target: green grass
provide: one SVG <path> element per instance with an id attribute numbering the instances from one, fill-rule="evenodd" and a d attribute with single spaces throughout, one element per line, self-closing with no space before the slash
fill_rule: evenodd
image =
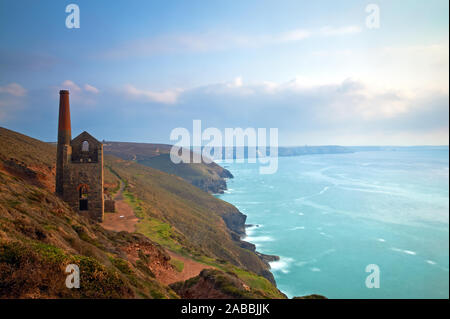
<path id="1" fill-rule="evenodd" d="M 57 247 L 40 242 L 34 242 L 32 248 L 33 246 L 33 250 L 37 252 L 44 260 L 54 262 L 61 263 L 67 260 L 68 258 L 66 254 L 65 254 L 63 250 Z"/>
<path id="2" fill-rule="evenodd" d="M 153 240 L 159 244 L 171 250 L 181 253 L 185 253 L 186 249 L 178 240 L 179 234 L 178 236 L 172 226 L 155 218 L 148 216 L 142 205 L 144 203 L 128 190 L 128 181 L 122 180 L 125 184 L 125 188 L 123 195 L 125 200 L 132 208 L 136 216 L 140 219 L 137 224 L 136 228 L 137 232 L 142 234 Z"/>
<path id="3" fill-rule="evenodd" d="M 232 267 L 235 268 L 231 271 L 234 273 L 251 288 L 254 290 L 259 290 L 264 292 L 268 297 L 273 298 L 281 298 L 282 296 L 278 290 L 265 278 L 257 275 L 251 272 L 241 269 L 242 268 Z"/>
<path id="4" fill-rule="evenodd" d="M 141 205 L 141 201 L 125 188 L 124 192 L 123 190 L 123 195 L 125 199 L 125 203 L 126 201 L 132 208 L 136 216 L 141 219 L 145 217 L 144 211 Z"/>
<path id="5" fill-rule="evenodd" d="M 125 189 L 123 193 L 125 200 L 132 208 L 136 216 L 140 219 L 136 227 L 137 232 L 141 233 L 163 246 L 173 250 L 178 251 L 182 250 L 182 245 L 180 245 L 176 239 L 177 236 L 173 230 L 172 226 L 159 220 L 155 218 L 149 217 L 145 212 L 142 206 L 142 201 L 138 199 L 135 195 L 128 190 L 128 181 L 123 181 L 125 184 Z"/>
<path id="6" fill-rule="evenodd" d="M 109 257 L 109 258 L 113 265 L 123 273 L 127 275 L 131 275 L 132 273 L 132 271 L 127 261 L 121 258 L 119 258 Z"/>
<path id="7" fill-rule="evenodd" d="M 285 298 L 271 282 L 265 278 L 250 271 L 237 267 L 233 265 L 228 262 L 220 261 L 216 259 L 210 257 L 204 256 L 200 256 L 192 259 L 198 262 L 202 263 L 206 265 L 212 266 L 227 273 L 233 273 L 240 279 L 244 282 L 254 291 L 260 291 L 263 296 L 271 298 Z"/>
<path id="8" fill-rule="evenodd" d="M 178 252 L 183 252 L 183 247 L 176 239 L 176 235 L 174 231 L 172 226 L 157 219 L 149 217 L 145 217 L 139 221 L 136 227 L 137 231 L 138 232 L 146 236 L 161 245 L 169 249 Z"/>
<path id="9" fill-rule="evenodd" d="M 182 272 L 184 268 L 184 264 L 181 260 L 173 259 L 173 258 L 168 262 L 173 265 L 178 272 Z"/>

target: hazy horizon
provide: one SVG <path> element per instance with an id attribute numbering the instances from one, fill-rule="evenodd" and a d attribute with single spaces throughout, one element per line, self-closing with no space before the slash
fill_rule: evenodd
<path id="1" fill-rule="evenodd" d="M 376 144 L 370 145 L 352 145 L 330 144 L 306 144 L 302 145 L 280 145 L 277 147 L 314 147 L 331 146 L 354 147 L 413 147 L 449 147 L 449 144 L 431 144 L 425 145 L 421 144 L 401 145 L 396 145 L 394 144 L 390 145 L 386 144 L 382 145 L 383 144 L 377 145 Z M 121 140 L 110 140 L 104 139 L 100 140 L 109 143 L 132 143 L 155 144 L 168 145 L 172 145 L 175 143 L 171 143 L 154 141 L 149 142 L 149 141 Z M 41 140 L 47 143 L 57 143 L 57 139 L 53 140 Z M 81 131 L 77 134 L 73 134 L 73 138 L 81 133 Z M 12 129 L 7 127 L 4 128 L 15 131 Z M 23 132 L 19 132 L 17 133 L 26 134 Z M 29 135 L 33 138 L 37 138 L 36 137 Z M 195 145 L 191 146 L 195 148 Z"/>

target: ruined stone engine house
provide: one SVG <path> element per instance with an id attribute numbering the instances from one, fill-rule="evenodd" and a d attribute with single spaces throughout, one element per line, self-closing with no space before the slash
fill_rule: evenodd
<path id="1" fill-rule="evenodd" d="M 99 222 L 103 222 L 105 207 L 104 181 L 103 172 L 103 144 L 85 131 L 72 140 L 71 137 L 71 127 L 69 97 L 69 90 L 60 90 L 60 96 L 57 152 L 56 175 L 56 193 L 78 213 Z M 114 207 L 114 201 L 107 199 L 106 207 Z"/>

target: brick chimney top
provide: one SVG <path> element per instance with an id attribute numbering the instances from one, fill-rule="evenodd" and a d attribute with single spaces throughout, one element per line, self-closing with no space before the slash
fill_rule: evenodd
<path id="1" fill-rule="evenodd" d="M 58 143 L 66 144 L 70 144 L 71 138 L 71 128 L 70 113 L 69 94 L 69 90 L 60 90 L 59 116 L 58 135 Z"/>

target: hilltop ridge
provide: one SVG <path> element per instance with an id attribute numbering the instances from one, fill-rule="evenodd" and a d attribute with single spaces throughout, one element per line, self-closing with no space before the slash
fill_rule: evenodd
<path id="1" fill-rule="evenodd" d="M 207 163 L 203 161 L 200 163 L 184 163 L 174 164 L 170 159 L 170 155 L 171 145 L 163 144 L 140 143 L 122 142 L 104 142 L 104 150 L 105 154 L 109 154 L 127 160 L 134 161 L 140 164 L 154 168 L 169 174 L 174 174 L 184 179 L 193 185 L 209 193 L 223 193 L 227 188 L 226 179 L 234 176 L 226 169 L 216 164 L 215 162 Z M 189 150 L 190 158 L 193 158 L 193 153 Z"/>

